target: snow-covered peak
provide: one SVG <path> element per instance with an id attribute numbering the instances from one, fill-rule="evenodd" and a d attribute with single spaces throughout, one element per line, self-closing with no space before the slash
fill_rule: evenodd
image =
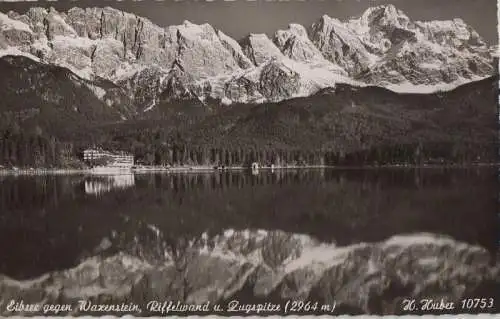
<path id="1" fill-rule="evenodd" d="M 357 38 L 356 34 L 350 29 L 348 25 L 336 18 L 333 18 L 327 15 L 323 15 L 318 21 L 314 23 L 310 29 L 309 35 L 312 39 L 318 35 L 318 33 L 325 35 L 333 33 L 338 35 L 343 38 L 347 40 L 350 38 Z M 351 41 L 348 41 L 348 45 Z"/>
<path id="2" fill-rule="evenodd" d="M 288 31 L 293 34 L 297 36 L 303 37 L 307 37 L 307 31 L 305 27 L 303 25 L 295 23 L 291 23 L 288 27 Z"/>
<path id="3" fill-rule="evenodd" d="M 313 43 L 320 51 L 326 59 L 340 66 L 351 74 L 361 72 L 367 68 L 371 63 L 377 59 L 367 49 L 365 45 L 358 35 L 340 20 L 324 15 L 315 23 L 314 23 L 309 31 L 309 36 Z"/>
<path id="4" fill-rule="evenodd" d="M 44 24 L 48 25 L 47 26 L 47 30 L 46 32 L 47 38 L 51 39 L 59 35 L 66 36 L 71 36 L 75 37 L 78 36 L 76 31 L 66 22 L 64 17 L 53 8 L 51 7 L 49 11 L 44 20 Z"/>
<path id="5" fill-rule="evenodd" d="M 492 46 L 489 50 L 489 52 L 492 56 L 497 58 L 500 57 L 500 50 L 498 45 L 494 45 L 496 46 Z"/>
<path id="6" fill-rule="evenodd" d="M 184 38 L 188 39 L 192 41 L 218 41 L 218 38 L 216 34 L 215 30 L 211 25 L 207 24 L 200 24 L 202 25 L 195 24 L 186 20 L 180 25 L 174 27 L 180 34 Z"/>
<path id="7" fill-rule="evenodd" d="M 279 30 L 275 33 L 274 42 L 284 55 L 296 61 L 320 63 L 326 63 L 326 60 L 318 49 L 309 38 L 306 29 L 302 25 L 296 24 L 290 24 L 288 29 L 284 30 Z"/>
<path id="8" fill-rule="evenodd" d="M 370 26 L 390 26 L 404 28 L 408 27 L 408 24 L 410 21 L 409 17 L 402 11 L 397 9 L 394 5 L 390 4 L 388 5 L 383 5 L 372 7 L 368 9 L 361 15 L 360 20 L 361 23 Z"/>
<path id="9" fill-rule="evenodd" d="M 170 33 L 167 50 L 171 50 L 172 55 L 174 59 L 188 75 L 197 79 L 230 73 L 239 70 L 245 63 L 239 55 L 241 49 L 234 45 L 234 41 L 224 34 L 221 38 L 210 24 L 203 24 L 185 23 L 178 26 L 170 27 L 169 33 Z"/>
<path id="10" fill-rule="evenodd" d="M 346 28 L 344 27 L 346 27 L 344 23 L 338 19 L 337 18 L 333 18 L 328 15 L 324 14 L 313 26 L 313 27 L 316 26 L 316 28 L 322 27 L 324 30 L 329 29 L 336 27 Z"/>
<path id="11" fill-rule="evenodd" d="M 234 59 L 236 60 L 238 64 L 242 69 L 246 69 L 252 67 L 253 65 L 252 61 L 245 55 L 241 47 L 237 41 L 223 33 L 223 32 L 217 29 L 217 35 L 222 43 L 228 51 L 232 54 Z"/>
<path id="12" fill-rule="evenodd" d="M 12 29 L 27 32 L 32 33 L 32 31 L 29 26 L 29 25 L 20 21 L 9 18 L 9 16 L 5 14 L 0 12 L 0 29 L 1 31 L 10 30 Z"/>
<path id="13" fill-rule="evenodd" d="M 284 57 L 280 50 L 276 46 L 265 34 L 256 34 L 252 33 L 242 40 L 242 47 L 243 51 L 250 60 L 257 66 L 261 65 L 273 59 L 280 59 Z"/>
<path id="14" fill-rule="evenodd" d="M 289 24 L 287 29 L 283 30 L 278 30 L 275 34 L 275 38 L 292 38 L 290 37 L 308 38 L 308 36 L 306 28 L 300 24 L 292 23 L 293 24 Z"/>
<path id="15" fill-rule="evenodd" d="M 475 47 L 484 47 L 486 44 L 476 31 L 469 26 L 461 19 L 452 19 L 454 20 L 442 21 L 425 21 L 427 22 L 418 21 L 415 23 L 423 34 L 424 34 L 427 40 L 438 44 L 444 46 L 460 47 L 465 45 Z"/>
<path id="16" fill-rule="evenodd" d="M 321 16 L 320 21 L 324 23 L 328 23 L 334 21 L 339 21 L 338 19 L 330 17 L 329 15 L 325 14 Z"/>
<path id="17" fill-rule="evenodd" d="M 44 62 L 66 67 L 85 78 L 92 79 L 96 76 L 124 84 L 129 92 L 140 105 L 148 105 L 164 87 L 184 92 L 187 87 L 201 97 L 207 92 L 213 97 L 238 101 L 276 100 L 299 95 L 349 80 L 386 87 L 401 86 L 406 90 L 412 86 L 419 88 L 442 84 L 463 83 L 494 74 L 492 51 L 475 31 L 460 18 L 444 21 L 412 22 L 406 14 L 391 4 L 370 8 L 357 17 L 344 21 L 324 14 L 309 28 L 291 22 L 286 29 L 276 31 L 271 39 L 265 34 L 250 33 L 240 43 L 208 24 L 196 24 L 187 20 L 177 26 L 157 26 L 147 19 L 109 7 L 101 8 L 73 8 L 65 12 L 37 7 L 30 8 L 26 13 L 0 13 L 0 51 L 7 53 L 29 56 Z M 165 73 L 173 68 L 183 75 L 165 80 Z M 137 81 L 131 80 L 137 72 Z M 144 69 L 157 71 L 134 71 Z M 139 86 L 148 86 L 146 91 Z"/>

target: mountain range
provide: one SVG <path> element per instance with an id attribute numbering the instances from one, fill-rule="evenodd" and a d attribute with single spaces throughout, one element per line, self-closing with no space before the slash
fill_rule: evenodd
<path id="1" fill-rule="evenodd" d="M 0 165 L 38 165 L 20 155 L 43 144 L 40 151 L 44 156 L 43 165 L 62 165 L 68 153 L 74 159 L 82 149 L 92 145 L 100 145 L 106 148 L 131 151 L 139 162 L 157 165 L 245 165 L 254 160 L 287 164 L 333 165 L 379 163 L 414 163 L 422 161 L 446 161 L 466 163 L 474 161 L 495 162 L 497 157 L 498 125 L 496 114 L 498 92 L 497 47 L 491 47 L 463 20 L 415 22 L 391 4 L 368 9 L 358 17 L 343 21 L 324 15 L 307 28 L 293 23 L 285 30 L 277 30 L 273 36 L 250 34 L 238 41 L 207 24 L 197 25 L 185 20 L 183 24 L 162 28 L 142 17 L 110 8 L 73 8 L 65 12 L 35 7 L 22 14 L 12 12 L 0 13 L 0 75 Z"/>
<path id="2" fill-rule="evenodd" d="M 92 90 L 98 99 L 109 105 L 123 105 L 123 99 L 117 102 L 108 91 L 118 91 L 130 101 L 124 104 L 134 105 L 132 115 L 150 111 L 163 102 L 182 99 L 197 100 L 202 103 L 216 100 L 218 104 L 276 102 L 296 97 L 309 96 L 325 88 L 344 83 L 359 87 L 366 86 L 379 86 L 398 92 L 414 92 L 427 93 L 446 90 L 496 74 L 496 68 L 493 61 L 493 51 L 473 28 L 460 19 L 427 22 L 413 21 L 403 12 L 392 5 L 371 7 L 359 16 L 343 21 L 324 15 L 308 28 L 292 22 L 286 30 L 278 30 L 271 38 L 264 34 L 251 34 L 237 41 L 208 24 L 199 25 L 186 21 L 180 25 L 161 27 L 142 17 L 111 8 L 73 8 L 65 12 L 35 7 L 22 14 L 14 12 L 0 13 L 0 55 L 23 55 L 38 63 L 63 67 L 75 74 L 73 81 L 86 81 L 93 84 Z M 131 116 L 122 110 L 122 116 Z"/>

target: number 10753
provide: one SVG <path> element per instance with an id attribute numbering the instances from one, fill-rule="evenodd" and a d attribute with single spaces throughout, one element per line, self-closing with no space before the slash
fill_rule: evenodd
<path id="1" fill-rule="evenodd" d="M 489 309 L 494 307 L 494 299 L 492 298 L 465 298 L 467 299 L 462 299 L 459 303 L 460 308 L 465 310 L 482 309 Z"/>

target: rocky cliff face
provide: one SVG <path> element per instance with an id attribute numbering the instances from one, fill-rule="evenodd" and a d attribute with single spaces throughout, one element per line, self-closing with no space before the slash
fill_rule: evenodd
<path id="1" fill-rule="evenodd" d="M 198 239 L 163 241 L 163 234 L 153 226 L 148 226 L 157 243 L 127 245 L 127 240 L 116 234 L 110 239 L 106 237 L 95 251 L 101 256 L 90 257 L 74 268 L 51 273 L 35 279 L 21 282 L 0 275 L 0 307 L 2 315 L 10 315 L 5 305 L 12 299 L 23 299 L 25 303 L 47 304 L 56 301 L 74 306 L 70 314 L 84 314 L 77 306 L 77 301 L 83 299 L 108 303 L 133 302 L 140 304 L 144 314 L 157 314 L 146 311 L 146 303 L 153 300 L 177 300 L 189 304 L 219 303 L 236 298 L 243 303 L 262 298 L 283 304 L 287 300 L 312 300 L 335 306 L 334 313 L 403 314 L 403 298 L 432 298 L 455 302 L 474 293 L 491 293 L 487 287 L 498 285 L 499 267 L 492 262 L 492 255 L 484 249 L 455 241 L 449 238 L 426 234 L 393 237 L 383 242 L 339 247 L 332 243 L 322 243 L 306 235 L 291 234 L 280 231 L 248 230 L 239 231 L 229 230 L 213 237 L 203 233 Z M 104 253 L 117 248 L 122 251 L 117 254 Z"/>
<path id="2" fill-rule="evenodd" d="M 187 21 L 178 26 L 159 27 L 147 19 L 111 8 L 75 8 L 62 12 L 35 7 L 22 14 L 11 12 L 0 14 L 0 54 L 25 55 L 43 62 L 66 67 L 85 79 L 104 78 L 129 89 L 129 97 L 135 101 L 139 110 L 144 110 L 154 105 L 168 86 L 172 68 L 190 95 L 202 100 L 213 98 L 227 103 L 236 102 L 277 101 L 296 96 L 309 95 L 322 88 L 331 87 L 340 82 L 376 85 L 402 91 L 429 89 L 437 85 L 454 86 L 479 79 L 495 73 L 491 51 L 478 34 L 461 20 L 446 21 L 414 22 L 402 12 L 391 5 L 372 7 L 359 17 L 344 21 L 326 16 L 322 17 L 308 29 L 298 24 L 291 24 L 287 30 L 278 30 L 271 39 L 262 34 L 250 34 L 239 43 L 208 24 L 197 25 Z M 166 96 L 175 97 L 176 92 L 167 92 Z"/>
<path id="3" fill-rule="evenodd" d="M 468 82 L 494 72 L 491 56 L 486 52 L 488 47 L 474 30 L 459 19 L 451 21 L 412 22 L 409 17 L 392 5 L 370 8 L 358 18 L 343 23 L 335 19 L 324 17 L 312 27 L 311 36 L 330 59 L 344 64 L 346 69 L 354 71 L 353 77 L 363 82 L 396 89 L 403 90 L 404 84 L 412 85 L 416 88 L 423 85 L 431 85 L 446 83 Z"/>
<path id="4" fill-rule="evenodd" d="M 370 65 L 376 61 L 376 57 L 369 52 L 360 38 L 354 32 L 348 28 L 340 21 L 325 15 L 317 22 L 313 25 L 310 31 L 310 36 L 313 42 L 327 59 L 334 63 L 339 65 L 350 74 L 357 74 L 368 69 Z"/>
<path id="5" fill-rule="evenodd" d="M 307 30 L 302 25 L 296 24 L 290 24 L 287 30 L 278 30 L 274 37 L 274 41 L 283 53 L 285 55 L 293 60 L 305 62 L 315 62 L 324 63 L 325 59 L 323 55 L 308 37 Z"/>

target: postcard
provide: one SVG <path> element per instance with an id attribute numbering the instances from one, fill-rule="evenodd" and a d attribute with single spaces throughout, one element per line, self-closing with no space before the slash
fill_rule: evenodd
<path id="1" fill-rule="evenodd" d="M 500 299 L 500 176 L 498 99 L 499 95 L 497 9 L 495 0 L 311 0 L 267 1 L 225 0 L 134 1 L 0 1 L 0 316 L 134 316 L 138 317 L 203 316 L 309 316 L 498 315 Z"/>

